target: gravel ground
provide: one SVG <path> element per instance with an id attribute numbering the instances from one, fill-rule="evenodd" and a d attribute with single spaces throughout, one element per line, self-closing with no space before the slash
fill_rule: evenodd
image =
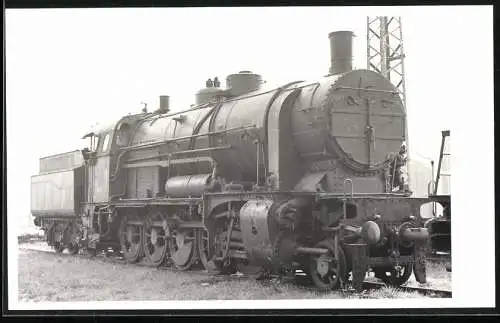
<path id="1" fill-rule="evenodd" d="M 176 272 L 171 270 L 107 262 L 103 260 L 52 254 L 39 251 L 50 250 L 45 244 L 31 242 L 19 245 L 19 301 L 97 301 L 136 300 L 209 300 L 218 299 L 233 300 L 298 299 L 373 298 L 425 298 L 426 296 L 413 292 L 404 292 L 391 288 L 384 288 L 359 294 L 348 294 L 339 292 L 319 293 L 294 283 L 276 280 L 258 281 L 254 279 L 209 275 L 202 271 Z M 425 287 L 445 289 L 451 290 L 451 273 L 446 272 L 444 265 L 430 263 L 428 267 L 428 283 Z M 412 275 L 409 285 L 418 286 Z"/>

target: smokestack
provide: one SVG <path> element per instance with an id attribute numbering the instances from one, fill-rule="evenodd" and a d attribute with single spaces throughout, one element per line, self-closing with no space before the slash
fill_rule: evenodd
<path id="1" fill-rule="evenodd" d="M 167 113 L 170 111 L 169 106 L 169 96 L 165 95 L 161 95 L 163 96 L 160 96 L 160 107 L 159 109 L 160 113 Z"/>
<path id="2" fill-rule="evenodd" d="M 329 34 L 331 59 L 330 75 L 334 75 L 348 72 L 352 70 L 352 38 L 354 37 L 354 33 L 350 31 L 337 31 Z"/>

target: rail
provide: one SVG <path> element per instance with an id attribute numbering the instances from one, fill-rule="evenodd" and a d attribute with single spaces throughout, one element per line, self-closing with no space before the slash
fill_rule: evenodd
<path id="1" fill-rule="evenodd" d="M 159 158 L 186 154 L 195 153 L 208 152 L 220 150 L 225 150 L 233 148 L 231 145 L 225 145 L 227 146 L 214 147 L 195 149 L 179 151 L 164 154 L 160 154 L 152 156 L 138 158 L 130 159 L 127 160 L 127 163 L 131 163 L 141 161 Z"/>
<path id="2" fill-rule="evenodd" d="M 342 89 L 357 90 L 371 92 L 378 92 L 394 94 L 398 94 L 398 92 L 396 91 L 390 91 L 384 90 L 372 89 L 355 87 L 337 86 L 339 87 L 335 87 L 335 89 Z"/>
<path id="3" fill-rule="evenodd" d="M 173 142 L 195 138 L 200 137 L 213 135 L 225 133 L 232 131 L 241 130 L 252 129 L 256 128 L 255 124 L 250 126 L 243 126 L 226 129 L 218 131 L 209 132 L 193 135 L 186 136 L 173 138 L 172 139 L 149 142 L 121 148 L 122 152 L 127 152 L 133 150 L 145 148 L 150 148 L 158 145 L 171 143 Z"/>
<path id="4" fill-rule="evenodd" d="M 428 288 L 412 286 L 398 286 L 393 288 L 407 292 L 417 292 L 424 295 L 429 296 L 438 296 L 444 298 L 452 298 L 452 291 L 448 290 L 444 290 L 438 289 Z M 367 290 L 370 289 L 379 289 L 383 288 L 390 287 L 383 283 L 371 282 L 363 281 L 363 289 Z"/>
<path id="5" fill-rule="evenodd" d="M 135 145 L 131 146 L 123 147 L 118 155 L 115 168 L 111 176 L 111 181 L 115 181 L 119 174 L 121 168 L 121 159 L 125 154 L 129 152 L 137 149 L 150 148 L 161 145 L 162 144 L 166 144 L 182 140 L 186 140 L 204 136 L 210 136 L 216 134 L 226 133 L 232 131 L 241 130 L 254 129 L 257 127 L 254 125 L 250 126 L 244 126 L 231 128 L 218 131 L 209 132 L 201 134 L 179 137 L 171 139 L 152 142 Z"/>

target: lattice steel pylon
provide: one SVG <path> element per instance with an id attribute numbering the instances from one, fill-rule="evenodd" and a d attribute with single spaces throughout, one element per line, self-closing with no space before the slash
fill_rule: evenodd
<path id="1" fill-rule="evenodd" d="M 393 83 L 400 94 L 403 104 L 405 117 L 404 130 L 404 134 L 407 150 L 408 162 L 410 159 L 410 155 L 408 134 L 407 117 L 406 92 L 404 61 L 405 55 L 403 45 L 403 40 L 401 18 L 397 17 L 377 16 L 379 17 L 367 17 L 367 68 L 382 74 Z M 408 181 L 410 172 L 408 166 Z"/>

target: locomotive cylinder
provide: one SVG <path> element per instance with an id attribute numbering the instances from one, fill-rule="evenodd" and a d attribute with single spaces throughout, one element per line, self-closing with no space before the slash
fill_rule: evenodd
<path id="1" fill-rule="evenodd" d="M 330 44 L 331 61 L 330 74 L 335 75 L 344 73 L 348 72 L 352 70 L 352 39 L 354 36 L 353 32 L 349 31 L 337 31 L 329 34 Z"/>

